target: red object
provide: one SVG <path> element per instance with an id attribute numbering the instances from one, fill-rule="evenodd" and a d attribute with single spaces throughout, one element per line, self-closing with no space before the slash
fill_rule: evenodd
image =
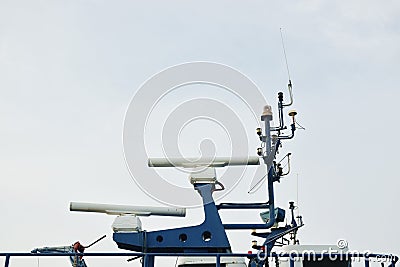
<path id="1" fill-rule="evenodd" d="M 252 254 L 252 251 L 248 251 L 248 254 Z"/>
<path id="2" fill-rule="evenodd" d="M 85 247 L 81 245 L 79 241 L 78 241 L 73 244 L 73 248 L 75 252 L 83 253 L 85 249 Z M 80 258 L 81 260 L 83 256 L 80 256 Z"/>

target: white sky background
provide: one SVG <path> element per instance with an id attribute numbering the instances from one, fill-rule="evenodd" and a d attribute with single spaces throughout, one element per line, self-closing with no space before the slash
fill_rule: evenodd
<path id="1" fill-rule="evenodd" d="M 0 209 L 2 216 L 0 231 L 0 251 L 29 251 L 35 247 L 72 244 L 77 239 L 87 244 L 103 234 L 108 234 L 108 239 L 90 251 L 116 251 L 111 232 L 112 217 L 99 214 L 70 213 L 68 205 L 70 201 L 151 205 L 159 205 L 139 190 L 126 169 L 122 151 L 122 126 L 125 111 L 134 93 L 145 80 L 166 67 L 188 61 L 213 61 L 234 67 L 255 81 L 275 109 L 276 92 L 286 89 L 287 77 L 282 51 L 279 28 L 283 27 L 299 122 L 306 127 L 306 131 L 298 131 L 296 140 L 285 143 L 285 150 L 293 152 L 293 174 L 276 186 L 278 202 L 285 209 L 288 201 L 296 198 L 296 172 L 299 176 L 300 209 L 306 225 L 300 232 L 302 244 L 334 244 L 340 237 L 348 240 L 351 249 L 399 254 L 398 244 L 399 230 L 398 196 L 399 178 L 397 171 L 400 142 L 397 137 L 400 128 L 398 122 L 400 39 L 400 4 L 396 1 L 293 1 L 284 3 L 273 1 L 17 1 L 1 1 L 0 5 Z M 142 220 L 148 230 L 201 222 L 201 211 L 188 211 L 188 217 L 157 221 L 157 217 Z M 231 237 L 235 251 L 247 251 L 250 244 Z M 107 266 L 89 258 L 88 266 Z M 238 188 L 245 202 L 248 188 Z M 29 266 L 16 260 L 14 266 Z M 68 266 L 67 262 L 59 260 L 59 266 Z M 37 266 L 36 261 L 29 261 L 30 266 Z"/>

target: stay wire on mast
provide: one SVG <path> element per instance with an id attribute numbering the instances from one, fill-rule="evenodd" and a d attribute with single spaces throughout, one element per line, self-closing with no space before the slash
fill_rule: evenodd
<path id="1" fill-rule="evenodd" d="M 257 181 L 257 182 L 254 186 L 249 189 L 247 193 L 250 194 L 252 194 L 256 191 L 252 191 L 255 189 L 260 186 L 261 186 L 261 185 L 265 180 L 264 178 L 266 177 L 268 173 L 264 175 Z"/>
<path id="2" fill-rule="evenodd" d="M 295 124 L 299 127 L 296 127 L 296 129 L 307 130 L 305 128 L 296 121 Z"/>

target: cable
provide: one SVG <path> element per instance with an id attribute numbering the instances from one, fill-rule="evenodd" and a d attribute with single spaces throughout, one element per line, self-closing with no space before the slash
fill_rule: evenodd
<path id="1" fill-rule="evenodd" d="M 255 192 L 252 192 L 256 187 L 262 184 L 262 182 L 266 181 L 265 180 L 264 178 L 268 175 L 266 174 L 261 178 L 260 178 L 258 182 L 251 188 L 250 189 L 250 190 L 246 193 L 251 194 Z"/>
<path id="2" fill-rule="evenodd" d="M 296 129 L 307 130 L 305 128 L 296 121 L 294 122 L 300 127 L 296 127 Z"/>

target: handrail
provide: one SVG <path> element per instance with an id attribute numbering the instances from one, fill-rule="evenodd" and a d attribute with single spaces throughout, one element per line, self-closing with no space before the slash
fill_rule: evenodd
<path id="1" fill-rule="evenodd" d="M 85 257 L 137 257 L 137 256 L 146 258 L 147 257 L 175 257 L 179 256 L 192 257 L 203 257 L 207 256 L 216 258 L 216 267 L 220 267 L 220 260 L 224 257 L 246 257 L 250 259 L 258 257 L 265 257 L 264 253 L 261 250 L 260 253 L 205 253 L 152 253 L 130 252 L 102 252 L 80 253 L 36 253 L 14 252 L 0 252 L 0 257 L 5 257 L 5 267 L 9 267 L 11 257 L 64 257 L 68 256 Z M 368 267 L 371 258 L 389 260 L 385 262 L 392 264 L 388 266 L 396 267 L 395 266 L 400 257 L 392 254 L 363 253 L 355 252 L 331 253 L 296 252 L 284 253 L 279 253 L 273 252 L 267 257 L 280 258 L 288 258 L 292 267 L 294 262 L 298 258 L 310 256 L 316 257 L 319 259 L 335 256 L 345 260 L 351 260 L 354 258 L 365 258 L 365 266 Z"/>

